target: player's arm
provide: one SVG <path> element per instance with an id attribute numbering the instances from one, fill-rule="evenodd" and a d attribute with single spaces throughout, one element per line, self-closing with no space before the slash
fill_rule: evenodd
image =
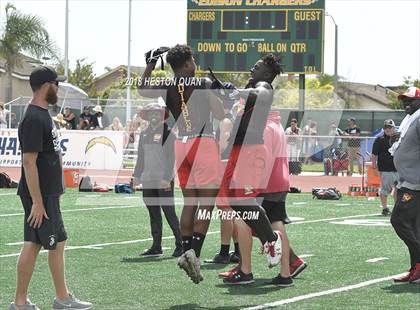
<path id="1" fill-rule="evenodd" d="M 141 81 L 138 85 L 138 91 L 141 96 L 151 98 L 157 98 L 162 97 L 166 95 L 166 90 L 164 87 L 160 86 L 151 85 L 150 81 L 151 79 L 153 70 L 154 70 L 159 59 L 162 59 L 162 67 L 163 65 L 163 58 L 160 56 L 165 52 L 166 48 L 160 48 L 158 49 L 154 49 L 146 53 L 145 58 L 146 56 L 146 63 L 147 65 L 142 75 Z"/>
<path id="2" fill-rule="evenodd" d="M 163 179 L 163 180 L 168 183 L 166 184 L 170 189 L 170 184 L 172 181 L 174 177 L 175 157 L 175 141 L 176 137 L 172 130 L 171 130 L 166 138 L 164 142 L 164 147 L 165 165 L 165 169 Z"/>
<path id="3" fill-rule="evenodd" d="M 210 90 L 212 86 L 212 81 L 206 78 L 205 81 L 206 87 L 209 91 L 208 92 L 210 108 L 212 112 L 214 118 L 218 120 L 223 120 L 225 117 L 222 100 L 217 96 L 216 96 L 214 92 Z"/>
<path id="4" fill-rule="evenodd" d="M 138 149 L 136 165 L 134 171 L 133 176 L 136 178 L 140 178 L 144 170 L 144 161 L 143 142 L 142 135 L 140 132 L 140 136 L 138 144 Z"/>
<path id="5" fill-rule="evenodd" d="M 248 98 L 250 94 L 255 94 L 260 102 L 261 99 L 264 103 L 265 102 L 270 99 L 271 96 L 272 98 L 273 90 L 271 86 L 271 85 L 266 82 L 258 82 L 255 87 L 256 88 L 238 89 L 239 95 L 242 98 L 246 99 Z"/>
<path id="6" fill-rule="evenodd" d="M 374 142 L 372 149 L 372 153 L 371 157 L 372 165 L 373 169 L 377 170 L 377 161 L 379 153 L 379 143 L 377 139 Z"/>

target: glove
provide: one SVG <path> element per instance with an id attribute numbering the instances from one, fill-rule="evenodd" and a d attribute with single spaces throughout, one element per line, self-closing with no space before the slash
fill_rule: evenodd
<path id="1" fill-rule="evenodd" d="M 149 63 L 155 64 L 157 63 L 160 58 L 161 60 L 161 66 L 163 71 L 164 69 L 164 65 L 163 56 L 161 56 L 169 50 L 169 48 L 167 47 L 161 47 L 159 48 L 150 50 L 145 54 L 146 64 L 151 64 Z"/>
<path id="2" fill-rule="evenodd" d="M 233 90 L 237 88 L 231 83 L 227 82 L 225 83 L 223 83 L 223 88 L 229 90 Z"/>

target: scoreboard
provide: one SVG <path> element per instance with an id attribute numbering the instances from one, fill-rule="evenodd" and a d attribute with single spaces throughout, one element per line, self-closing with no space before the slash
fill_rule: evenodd
<path id="1" fill-rule="evenodd" d="M 194 49 L 196 62 L 200 69 L 205 70 L 210 66 L 216 72 L 248 72 L 258 59 L 265 54 L 272 53 L 280 56 L 286 73 L 305 74 L 323 73 L 324 40 L 325 0 L 188 0 L 187 23 L 187 43 Z"/>

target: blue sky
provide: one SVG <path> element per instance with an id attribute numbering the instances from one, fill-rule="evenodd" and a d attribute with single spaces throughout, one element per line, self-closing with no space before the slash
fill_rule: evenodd
<path id="1" fill-rule="evenodd" d="M 339 27 L 339 74 L 350 81 L 386 85 L 396 85 L 401 83 L 403 76 L 420 77 L 420 0 L 326 0 L 326 11 L 333 15 Z M 70 46 L 69 51 L 70 67 L 74 66 L 76 58 L 86 58 L 91 62 L 95 62 L 95 72 L 98 76 L 103 73 L 106 66 L 113 67 L 127 63 L 128 11 L 128 0 L 70 0 Z M 133 0 L 132 11 L 132 65 L 144 65 L 143 55 L 149 49 L 163 45 L 171 46 L 186 41 L 186 14 L 187 0 Z M 18 9 L 24 12 L 39 15 L 44 20 L 48 30 L 64 55 L 65 0 L 0 0 L 0 24 L 4 17 L 4 7 L 7 2 L 13 3 Z M 327 17 L 325 39 L 325 72 L 332 74 L 334 70 L 334 23 Z"/>

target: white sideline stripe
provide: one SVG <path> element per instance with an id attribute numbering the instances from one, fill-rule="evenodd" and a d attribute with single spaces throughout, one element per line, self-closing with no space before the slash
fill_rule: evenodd
<path id="1" fill-rule="evenodd" d="M 65 210 L 61 210 L 62 213 L 66 213 L 84 211 L 92 211 L 99 210 L 118 209 L 139 208 L 142 206 L 111 206 L 109 207 L 103 207 L 89 208 L 73 209 Z M 25 214 L 23 213 L 16 213 L 12 214 L 4 214 L 0 215 L 0 217 L 7 217 L 20 216 Z"/>
<path id="2" fill-rule="evenodd" d="M 306 202 L 294 202 L 291 204 L 296 205 L 305 205 L 308 203 Z"/>
<path id="3" fill-rule="evenodd" d="M 314 223 L 329 221 L 333 221 L 343 219 L 357 218 L 364 217 L 376 216 L 380 215 L 379 213 L 376 213 L 372 214 L 358 215 L 343 217 L 335 218 L 323 219 L 306 221 L 298 222 L 293 222 L 290 224 L 298 225 L 296 224 Z"/>
<path id="4" fill-rule="evenodd" d="M 121 245 L 132 244 L 150 241 L 154 241 L 153 240 L 152 238 L 145 238 L 147 239 L 132 240 L 117 242 L 104 243 L 100 244 L 96 244 L 77 246 L 66 246 L 65 250 L 68 251 L 68 250 L 87 249 L 102 249 L 103 247 L 115 245 Z M 0 258 L 13 257 L 19 256 L 21 254 L 19 253 L 14 253 L 10 254 L 0 255 Z M 218 231 L 211 231 L 213 232 L 208 232 L 207 235 L 217 234 L 221 233 Z M 161 238 L 165 240 L 168 239 L 174 239 L 174 236 L 168 236 L 166 237 Z M 41 253 L 45 253 L 49 251 L 48 250 L 43 250 L 39 252 Z"/>
<path id="5" fill-rule="evenodd" d="M 256 310 L 272 308 L 287 304 L 289 304 L 309 299 L 333 294 L 338 293 L 344 292 L 368 286 L 393 279 L 395 277 L 406 275 L 405 274 L 399 274 L 382 278 L 380 278 L 363 282 L 356 284 L 328 290 L 304 295 L 298 296 L 292 298 L 281 300 L 252 307 L 244 308 L 241 310 Z"/>
<path id="6" fill-rule="evenodd" d="M 314 254 L 302 254 L 304 255 L 299 255 L 300 258 L 307 258 L 315 256 Z"/>
<path id="7" fill-rule="evenodd" d="M 378 257 L 380 258 L 375 258 L 366 260 L 367 263 L 374 263 L 390 259 L 386 257 Z"/>
<path id="8" fill-rule="evenodd" d="M 7 196 L 12 195 L 16 195 L 16 193 L 0 193 L 0 196 Z"/>

